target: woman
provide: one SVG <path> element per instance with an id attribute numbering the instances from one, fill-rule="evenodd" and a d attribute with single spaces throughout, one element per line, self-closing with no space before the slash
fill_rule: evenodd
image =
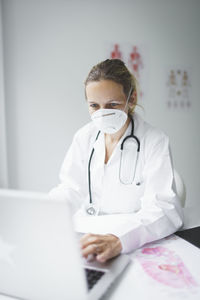
<path id="1" fill-rule="evenodd" d="M 55 199 L 61 198 L 70 202 L 74 210 L 86 215 L 109 215 L 124 216 L 123 222 L 119 217 L 118 228 L 107 234 L 85 234 L 81 239 L 82 254 L 85 258 L 93 254 L 99 262 L 103 262 L 121 253 L 130 252 L 146 243 L 162 238 L 178 230 L 182 225 L 182 211 L 175 191 L 172 162 L 170 156 L 168 136 L 144 122 L 134 110 L 137 103 L 137 96 L 136 81 L 123 62 L 117 59 L 111 60 L 107 59 L 92 68 L 85 82 L 85 94 L 92 121 L 78 131 L 75 135 L 71 146 L 66 155 L 60 174 L 61 184 L 50 192 L 50 196 Z"/>

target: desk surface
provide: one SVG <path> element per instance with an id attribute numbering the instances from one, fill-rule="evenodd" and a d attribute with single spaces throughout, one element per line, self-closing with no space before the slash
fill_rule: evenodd
<path id="1" fill-rule="evenodd" d="M 197 227 L 177 232 L 176 234 L 157 242 L 148 244 L 145 248 L 147 250 L 146 257 L 141 255 L 143 249 L 139 249 L 130 254 L 132 261 L 122 274 L 117 279 L 101 300 L 119 300 L 123 299 L 130 300 L 135 299 L 145 300 L 149 298 L 167 300 L 172 297 L 175 300 L 185 299 L 196 300 L 200 299 L 200 250 L 196 247 L 200 247 L 200 226 Z M 162 282 L 162 278 L 158 276 L 157 279 L 149 272 L 156 268 L 157 275 L 162 272 L 162 274 L 167 274 L 169 280 L 167 284 Z M 154 256 L 153 250 L 157 248 L 160 251 L 164 250 L 164 254 L 160 253 L 159 255 Z M 4 296 L 0 296 L 0 300 L 14 300 L 14 298 Z M 144 270 L 146 262 L 151 262 L 151 269 Z M 188 241 L 188 243 L 177 237 L 180 237 Z M 166 280 L 167 277 L 163 277 L 163 281 Z M 173 282 L 179 286 L 173 286 Z M 198 246 L 193 248 L 192 244 Z M 143 261 L 141 264 L 141 258 Z"/>
<path id="2" fill-rule="evenodd" d="M 200 252 L 199 248 L 200 236 L 200 225 L 199 227 L 177 232 L 176 234 L 159 241 L 149 244 L 135 251 L 136 254 L 131 254 L 132 261 L 122 276 L 120 276 L 107 293 L 102 300 L 119 300 L 124 299 L 129 300 L 136 299 L 145 300 L 150 298 L 155 299 L 170 300 L 168 299 L 179 300 L 183 299 L 196 300 L 200 300 Z"/>

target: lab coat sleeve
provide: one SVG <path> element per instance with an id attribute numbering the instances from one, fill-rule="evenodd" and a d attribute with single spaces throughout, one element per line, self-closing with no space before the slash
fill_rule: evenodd
<path id="1" fill-rule="evenodd" d="M 56 201 L 67 202 L 71 208 L 72 215 L 79 209 L 85 194 L 86 178 L 84 175 L 85 166 L 84 168 L 84 152 L 81 148 L 80 134 L 76 134 L 73 139 L 72 143 L 65 157 L 63 164 L 62 164 L 59 177 L 60 177 L 60 184 L 49 192 L 49 199 Z"/>
<path id="2" fill-rule="evenodd" d="M 151 139 L 149 139 L 148 153 L 145 153 L 145 161 L 143 175 L 144 193 L 141 199 L 141 209 L 129 219 L 123 227 L 118 235 L 122 244 L 122 253 L 127 253 L 142 246 L 147 243 L 163 238 L 175 232 L 183 226 L 183 214 L 180 202 L 177 196 L 174 181 L 172 162 L 169 147 L 169 142 L 168 137 L 162 134 L 160 138 L 155 140 L 157 141 L 152 144 Z"/>

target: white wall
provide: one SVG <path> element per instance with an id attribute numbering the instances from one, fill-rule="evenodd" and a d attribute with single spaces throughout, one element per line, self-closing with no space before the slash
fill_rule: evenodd
<path id="1" fill-rule="evenodd" d="M 109 42 L 145 44 L 147 48 L 149 60 L 148 64 L 149 80 L 148 96 L 144 103 L 145 113 L 142 113 L 146 120 L 163 129 L 170 137 L 175 166 L 184 178 L 186 184 L 188 196 L 186 206 L 198 205 L 199 189 L 200 150 L 199 127 L 199 113 L 200 109 L 199 94 L 200 63 L 199 56 L 200 45 L 199 28 L 199 23 L 200 0 L 130 0 L 118 1 L 114 0 L 88 1 L 75 0 L 71 1 L 58 0 L 50 1 L 3 0 L 3 13 L 6 104 L 9 168 L 9 181 L 12 188 L 47 191 L 58 182 L 58 174 L 61 163 L 75 131 L 89 120 L 84 99 L 83 82 L 90 68 L 95 64 L 105 58 L 105 48 Z M 192 68 L 192 106 L 190 110 L 180 111 L 170 111 L 166 109 L 164 97 L 165 75 L 165 68 L 170 65 L 177 65 L 188 66 Z"/>
<path id="2" fill-rule="evenodd" d="M 6 188 L 8 186 L 7 161 L 6 139 L 5 115 L 5 109 L 4 80 L 3 56 L 3 47 L 2 26 L 2 4 L 0 0 L 0 187 Z"/>

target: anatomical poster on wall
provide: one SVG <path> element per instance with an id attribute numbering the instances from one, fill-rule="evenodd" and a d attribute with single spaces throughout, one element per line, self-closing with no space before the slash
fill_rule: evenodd
<path id="1" fill-rule="evenodd" d="M 191 72 L 190 68 L 178 67 L 172 67 L 167 69 L 166 76 L 166 104 L 169 109 L 188 109 L 192 106 L 191 99 Z"/>
<path id="2" fill-rule="evenodd" d="M 147 91 L 147 77 L 148 73 L 147 62 L 148 62 L 147 55 L 146 47 L 143 45 L 134 44 L 128 43 L 110 43 L 106 48 L 106 58 L 116 59 L 120 59 L 123 60 L 126 65 L 129 69 L 135 76 L 137 80 L 140 100 L 144 99 L 145 96 Z"/>

